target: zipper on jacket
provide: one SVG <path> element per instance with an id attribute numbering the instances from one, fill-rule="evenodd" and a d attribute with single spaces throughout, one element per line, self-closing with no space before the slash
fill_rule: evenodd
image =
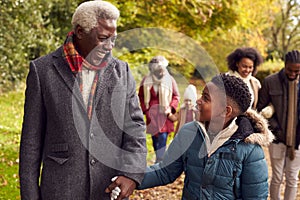
<path id="1" fill-rule="evenodd" d="M 187 155 L 184 159 L 184 170 L 186 175 L 188 174 L 187 169 L 188 168 L 187 165 L 188 156 Z M 186 183 L 188 186 L 189 182 L 189 178 L 187 178 L 187 175 L 186 178 Z"/>
<path id="2" fill-rule="evenodd" d="M 235 169 L 233 172 L 233 184 L 234 182 L 233 187 L 233 191 L 235 199 L 237 199 L 237 193 L 236 182 L 237 172 Z"/>

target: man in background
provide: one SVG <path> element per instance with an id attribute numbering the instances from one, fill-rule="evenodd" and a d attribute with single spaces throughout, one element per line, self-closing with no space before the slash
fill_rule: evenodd
<path id="1" fill-rule="evenodd" d="M 299 85 L 300 61 L 300 52 L 296 50 L 288 52 L 285 56 L 285 67 L 280 71 L 265 78 L 259 94 L 258 111 L 262 111 L 266 106 L 273 106 L 274 111 L 269 119 L 270 128 L 275 136 L 274 142 L 270 145 L 269 150 L 272 169 L 272 178 L 270 188 L 270 196 L 272 200 L 280 200 L 281 188 L 283 178 L 283 174 L 285 173 L 286 186 L 284 192 L 284 200 L 292 200 L 296 199 L 297 193 L 298 176 L 300 168 L 300 152 L 299 147 L 300 137 L 299 108 L 300 110 Z"/>

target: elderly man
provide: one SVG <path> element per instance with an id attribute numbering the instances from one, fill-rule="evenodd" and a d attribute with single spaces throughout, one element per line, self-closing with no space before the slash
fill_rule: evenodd
<path id="1" fill-rule="evenodd" d="M 30 63 L 30 69 L 27 79 L 25 109 L 20 148 L 20 177 L 21 199 L 32 199 L 55 200 L 78 199 L 101 200 L 110 199 L 110 194 L 105 192 L 106 187 L 110 184 L 113 177 L 117 176 L 116 183 L 120 190 L 119 199 L 127 198 L 141 181 L 146 164 L 146 157 L 145 126 L 136 91 L 135 82 L 131 74 L 128 64 L 112 57 L 111 53 L 117 34 L 117 20 L 119 16 L 119 10 L 110 3 L 103 1 L 90 1 L 82 3 L 76 10 L 72 19 L 73 30 L 68 35 L 64 44 L 55 51 Z"/>

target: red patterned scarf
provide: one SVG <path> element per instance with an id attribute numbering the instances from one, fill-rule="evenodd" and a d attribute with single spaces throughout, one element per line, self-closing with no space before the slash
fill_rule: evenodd
<path id="1" fill-rule="evenodd" d="M 99 78 L 99 74 L 100 70 L 106 67 L 108 63 L 111 58 L 111 53 L 106 54 L 99 65 L 100 66 L 94 66 L 87 62 L 76 50 L 73 41 L 74 33 L 73 31 L 68 33 L 67 37 L 63 46 L 64 53 L 63 57 L 64 56 L 71 70 L 76 77 L 78 81 L 81 93 L 83 88 L 82 75 L 82 67 L 86 68 L 87 69 L 96 71 L 94 79 L 91 88 L 88 100 L 87 109 L 87 113 L 90 120 L 91 118 L 94 104 L 93 103 L 95 95 L 97 85 Z"/>

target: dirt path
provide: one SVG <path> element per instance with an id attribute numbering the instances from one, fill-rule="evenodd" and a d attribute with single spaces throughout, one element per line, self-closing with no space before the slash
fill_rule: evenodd
<path id="1" fill-rule="evenodd" d="M 154 188 L 141 191 L 135 191 L 131 198 L 129 199 L 134 200 L 179 200 L 181 199 L 181 195 L 183 184 L 183 182 L 184 176 L 182 175 L 173 183 L 166 186 L 162 186 Z M 271 170 L 268 149 L 264 148 L 265 153 L 269 168 L 269 176 L 270 178 L 271 177 Z M 300 182 L 298 182 L 298 190 L 297 199 L 295 200 L 300 200 Z M 282 198 L 283 196 L 283 190 L 282 192 Z M 270 181 L 270 179 L 269 177 L 269 181 Z"/>
<path id="2" fill-rule="evenodd" d="M 268 163 L 269 171 L 269 182 L 271 181 L 271 177 L 272 169 L 271 167 L 269 155 L 268 148 L 264 148 L 266 159 Z M 298 187 L 297 196 L 295 200 L 300 200 L 300 182 L 298 179 Z M 280 188 L 282 189 L 281 196 L 283 200 L 284 191 L 283 190 L 285 182 L 284 184 L 283 182 L 283 186 Z M 268 199 L 270 199 L 269 197 Z"/>
<path id="3" fill-rule="evenodd" d="M 135 191 L 135 192 L 130 199 L 131 200 L 180 200 L 181 198 L 182 191 L 183 185 L 184 176 L 182 174 L 175 182 L 166 186 L 162 186 L 150 189 L 148 189 L 140 191 Z"/>

